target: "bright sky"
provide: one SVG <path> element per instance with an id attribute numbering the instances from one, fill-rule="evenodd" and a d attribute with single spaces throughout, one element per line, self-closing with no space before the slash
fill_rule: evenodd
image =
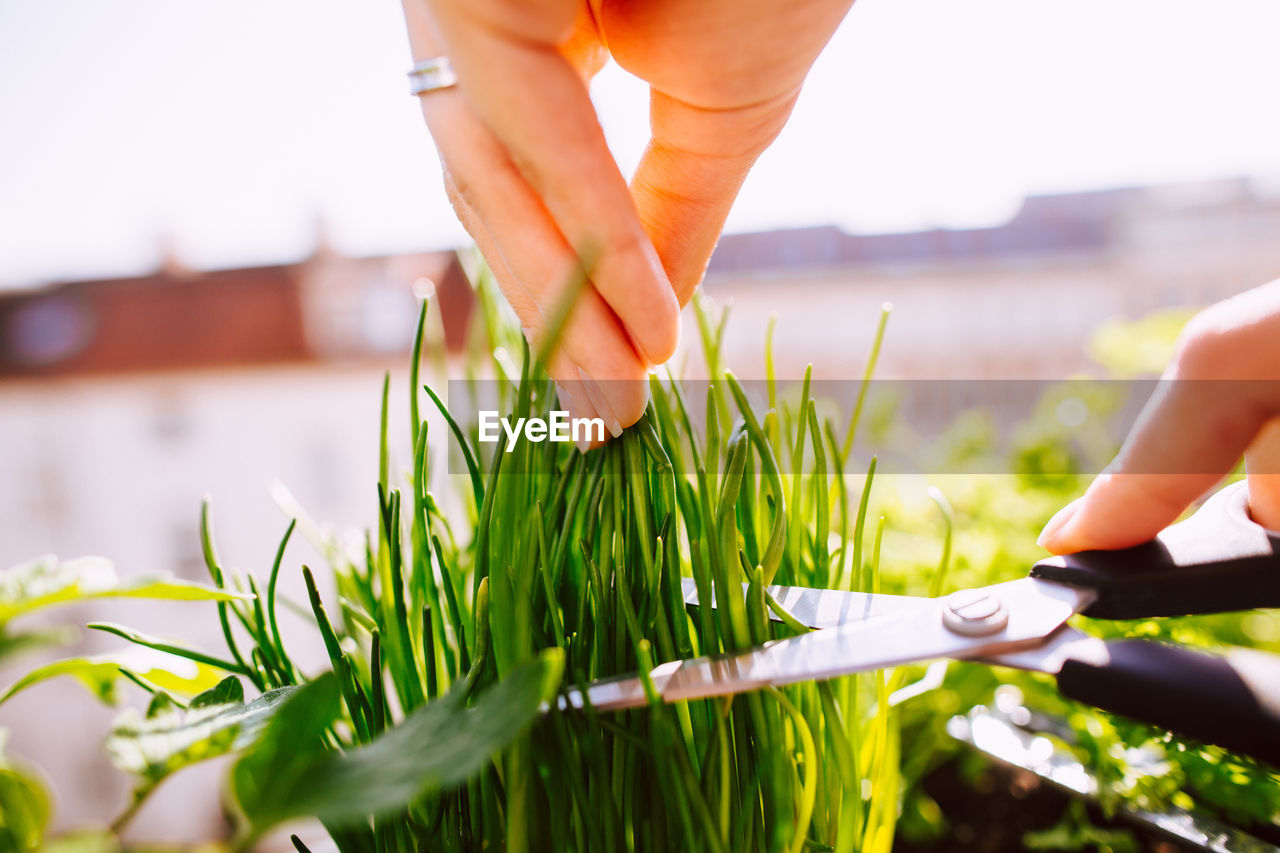
<path id="1" fill-rule="evenodd" d="M 63 277 L 130 273 L 150 268 L 166 241 L 191 266 L 210 267 L 297 259 L 309 252 L 321 219 L 338 250 L 366 254 L 454 245 L 465 239 L 442 195 L 436 158 L 404 79 L 408 58 L 398 0 L 0 0 L 0 288 Z M 1280 3 L 1251 0 L 969 0 L 860 0 L 816 66 L 789 127 L 756 167 L 729 221 L 733 232 L 833 222 L 863 232 L 984 224 L 1010 215 L 1023 194 L 1239 175 L 1280 176 Z M 610 68 L 594 87 L 610 142 L 627 172 L 639 157 L 647 131 L 643 86 Z"/>

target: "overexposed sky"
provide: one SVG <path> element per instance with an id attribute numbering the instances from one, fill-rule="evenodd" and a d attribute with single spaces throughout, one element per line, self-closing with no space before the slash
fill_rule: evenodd
<path id="1" fill-rule="evenodd" d="M 466 240 L 441 191 L 435 155 L 403 76 L 409 62 L 398 0 L 0 0 L 0 288 L 68 277 L 133 273 L 150 268 L 166 243 L 192 266 L 209 267 L 292 260 L 309 252 L 320 220 L 338 250 L 368 254 L 452 245 Z M 860 0 L 816 66 L 790 125 L 753 172 L 729 221 L 732 232 L 831 222 L 863 232 L 980 225 L 1008 217 L 1024 194 L 1244 175 L 1280 176 L 1280 4 L 1258 0 L 970 0 Z M 593 87 L 604 125 L 625 172 L 636 163 L 648 130 L 643 85 L 610 68 Z"/>

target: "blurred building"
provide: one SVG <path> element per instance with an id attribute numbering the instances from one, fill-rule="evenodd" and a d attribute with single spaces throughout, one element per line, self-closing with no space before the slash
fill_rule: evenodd
<path id="1" fill-rule="evenodd" d="M 1242 179 L 1028 198 L 1010 222 L 991 228 L 859 236 L 828 226 L 724 237 L 706 273 L 706 293 L 733 305 L 725 349 L 728 362 L 749 375 L 763 375 L 760 346 L 771 314 L 779 314 L 775 340 L 780 375 L 797 375 L 812 361 L 816 378 L 859 378 L 883 302 L 894 306 L 877 375 L 888 378 L 1059 378 L 1091 369 L 1085 346 L 1098 324 L 1115 317 L 1134 318 L 1161 308 L 1205 305 L 1280 276 L 1280 191 Z"/>
<path id="2" fill-rule="evenodd" d="M 391 443 L 408 462 L 407 357 L 422 295 L 431 294 L 439 319 L 432 347 L 456 351 L 462 343 L 472 307 L 470 290 L 455 252 L 350 259 L 322 249 L 300 263 L 236 270 L 192 271 L 172 262 L 135 279 L 59 283 L 33 291 L 0 293 L 0 567 L 47 552 L 109 555 L 123 573 L 171 571 L 188 578 L 202 578 L 198 533 L 200 499 L 212 494 L 217 541 L 226 564 L 265 572 L 287 521 L 268 496 L 267 481 L 281 479 L 316 519 L 360 527 L 374 522 L 381 375 L 392 370 Z M 776 341 L 781 376 L 798 375 L 809 361 L 820 378 L 859 377 L 882 302 L 895 304 L 879 375 L 906 378 L 1059 377 L 1089 369 L 1084 344 L 1098 324 L 1114 316 L 1135 317 L 1157 308 L 1208 303 L 1280 275 L 1280 197 L 1244 180 L 1030 198 L 1008 224 L 982 229 L 857 237 L 829 227 L 727 236 L 715 253 L 705 283 L 710 298 L 734 303 L 725 354 L 740 376 L 762 375 L 761 346 L 770 315 L 779 314 Z M 93 701 L 72 683 L 50 683 L 0 708 L 0 726 L 12 729 L 11 749 L 40 763 L 58 783 L 60 826 L 105 821 L 126 802 L 126 788 L 96 746 L 111 713 L 92 711 Z M 60 615 L 74 622 L 105 618 L 219 647 L 217 621 L 201 605 L 131 606 L 119 601 Z M 208 837 L 220 818 L 192 807 L 215 798 L 184 795 L 184 785 L 212 784 L 210 775 L 169 784 L 138 819 L 139 836 L 152 839 Z M 283 592 L 302 598 L 298 564 L 319 559 L 303 542 L 294 542 L 285 563 Z M 115 648 L 119 642 L 96 635 L 81 650 Z"/>
<path id="3" fill-rule="evenodd" d="M 472 295 L 457 254 L 444 252 L 377 258 L 344 258 L 322 247 L 311 258 L 296 264 L 198 272 L 167 258 L 154 273 L 133 278 L 60 283 L 33 291 L 0 295 L 0 380 L 262 366 L 376 359 L 409 351 L 417 315 L 416 296 L 431 295 L 443 312 L 445 345 L 456 350 L 463 343 Z"/>
<path id="4" fill-rule="evenodd" d="M 196 531 L 200 498 L 210 493 L 226 530 L 228 553 L 259 556 L 278 532 L 280 516 L 266 496 L 267 479 L 280 477 L 317 517 L 361 525 L 372 518 L 372 477 L 376 474 L 381 375 L 391 370 L 400 381 L 393 403 L 392 437 L 408 434 L 404 378 L 422 296 L 432 298 L 432 343 L 449 351 L 462 347 L 473 295 L 456 252 L 441 252 L 378 258 L 344 258 L 322 248 L 300 264 L 197 272 L 168 261 L 152 274 L 128 279 L 70 282 L 0 297 L 0 469 L 7 487 L 0 491 L 0 566 L 51 550 L 65 556 L 89 552 L 109 555 L 126 571 L 175 571 L 187 577 L 203 577 Z"/>

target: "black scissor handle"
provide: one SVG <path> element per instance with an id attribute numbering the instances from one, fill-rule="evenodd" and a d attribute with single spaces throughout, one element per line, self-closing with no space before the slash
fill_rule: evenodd
<path id="1" fill-rule="evenodd" d="M 1222 656 L 1154 642 L 1134 639 L 1107 642 L 1105 660 L 1067 660 L 1057 678 L 1058 689 L 1066 696 L 1244 754 L 1280 767 L 1280 656 L 1240 648 Z"/>
<path id="2" fill-rule="evenodd" d="M 1242 481 L 1219 490 L 1191 517 L 1162 531 L 1155 539 L 1131 548 L 1108 551 L 1089 551 L 1043 559 L 1032 568 L 1030 576 L 1095 590 L 1098 598 L 1082 612 L 1093 618 L 1126 619 L 1238 611 L 1256 608 L 1280 607 L 1280 534 L 1258 525 L 1249 517 L 1246 485 Z"/>

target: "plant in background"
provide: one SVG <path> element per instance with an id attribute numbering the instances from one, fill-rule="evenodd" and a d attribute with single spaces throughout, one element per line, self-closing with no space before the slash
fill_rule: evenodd
<path id="1" fill-rule="evenodd" d="M 42 783 L 31 769 L 15 763 L 4 754 L 6 733 L 0 729 L 0 851 L 16 851 L 34 849 L 40 845 L 50 817 L 49 797 Z"/>
<path id="2" fill-rule="evenodd" d="M 50 555 L 0 571 L 0 663 L 6 663 L 29 651 L 73 642 L 77 632 L 64 628 L 29 629 L 14 624 L 47 608 L 104 598 L 135 598 L 174 601 L 229 601 L 247 597 L 241 594 L 162 576 L 139 576 L 122 582 L 109 560 L 93 557 L 62 561 Z M 30 671 L 0 695 L 0 703 L 23 690 L 46 679 L 62 675 L 74 676 L 103 701 L 115 701 L 118 681 L 126 678 L 152 692 L 164 690 L 197 693 L 218 681 L 216 668 L 158 650 L 138 647 L 107 654 L 58 660 Z M 0 851 L 34 849 L 41 846 L 50 815 L 50 799 L 41 780 L 31 768 L 7 759 L 4 754 L 5 731 L 0 730 Z"/>
<path id="3" fill-rule="evenodd" d="M 1057 717 L 1072 734 L 1069 743 L 1050 737 L 1072 753 L 1100 780 L 1099 798 L 1105 815 L 1126 807 L 1157 812 L 1170 807 L 1206 814 L 1270 839 L 1280 839 L 1280 776 L 1275 769 L 1232 755 L 1221 748 L 1188 741 L 1163 730 L 1063 699 L 1052 679 L 1036 674 L 958 662 L 949 666 L 943 684 L 901 709 L 902 739 L 914 747 L 902 757 L 907 792 L 898 834 L 918 843 L 946 836 L 953 822 L 967 816 L 943 814 L 919 783 L 967 749 L 945 732 L 946 720 L 977 705 L 991 705 L 999 687 L 1012 684 L 1032 711 Z M 1010 474 L 948 476 L 945 490 L 956 511 L 955 561 L 948 575 L 953 587 L 979 586 L 1022 576 L 1044 553 L 1033 544 L 1046 519 L 1088 486 L 1088 472 L 1098 470 L 1116 453 L 1115 432 L 1097 426 L 1120 411 L 1129 387 L 1107 380 L 1083 380 L 1051 385 L 1028 419 L 1013 428 L 1011 446 L 1002 449 L 989 442 L 981 451 L 994 455 L 991 470 L 1006 470 Z M 1280 653 L 1280 613 L 1257 611 L 1134 622 L 1085 621 L 1080 627 L 1114 636 L 1166 637 L 1173 642 L 1208 649 L 1225 646 L 1244 646 Z M 1116 321 L 1103 325 L 1089 349 L 1109 377 L 1156 376 L 1170 360 L 1180 328 L 1194 311 L 1161 312 L 1132 323 Z M 898 529 L 922 530 L 929 507 L 901 499 L 882 477 L 878 510 L 890 515 Z M 1070 836 L 1091 850 L 1105 834 L 1093 830 L 1083 809 L 1071 808 L 1050 837 L 1058 844 Z M 887 565 L 881 580 L 888 591 L 904 591 L 911 580 L 911 559 Z M 1091 416 L 1085 426 L 1061 418 L 1063 401 L 1085 406 Z M 973 453 L 974 440 L 960 435 L 955 445 Z"/>

